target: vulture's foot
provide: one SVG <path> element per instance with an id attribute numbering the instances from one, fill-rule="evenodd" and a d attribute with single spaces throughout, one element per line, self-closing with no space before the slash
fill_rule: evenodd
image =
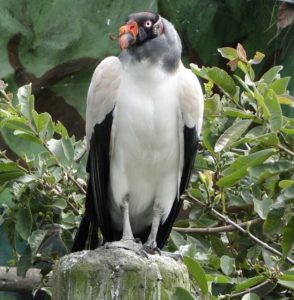
<path id="1" fill-rule="evenodd" d="M 157 254 L 161 255 L 161 251 L 158 247 L 154 247 L 144 244 L 141 249 L 141 251 L 146 253 L 147 255 L 150 254 L 152 255 Z"/>

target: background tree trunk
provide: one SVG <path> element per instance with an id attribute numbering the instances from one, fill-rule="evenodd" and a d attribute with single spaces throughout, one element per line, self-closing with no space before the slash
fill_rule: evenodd
<path id="1" fill-rule="evenodd" d="M 32 292 L 36 288 L 42 284 L 42 286 L 51 286 L 51 281 L 50 276 L 47 282 L 42 281 L 42 274 L 40 273 L 41 269 L 32 268 L 28 270 L 25 277 L 17 276 L 17 269 L 14 267 L 9 268 L 7 267 L 0 267 L 0 291 L 27 292 Z"/>

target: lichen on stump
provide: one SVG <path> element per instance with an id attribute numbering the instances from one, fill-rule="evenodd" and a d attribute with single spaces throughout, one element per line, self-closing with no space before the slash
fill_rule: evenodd
<path id="1" fill-rule="evenodd" d="M 73 300 L 120 299 L 124 300 L 153 299 L 168 299 L 168 294 L 173 292 L 178 287 L 182 287 L 188 290 L 191 289 L 188 272 L 185 266 L 181 261 L 177 261 L 172 258 L 158 255 L 149 255 L 148 258 L 139 255 L 133 251 L 121 248 L 115 248 L 107 249 L 104 246 L 92 251 L 83 251 L 70 254 L 65 256 L 55 265 L 53 279 L 53 295 L 52 300 Z"/>

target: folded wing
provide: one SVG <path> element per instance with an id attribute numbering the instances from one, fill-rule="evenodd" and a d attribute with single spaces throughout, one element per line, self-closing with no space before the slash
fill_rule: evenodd
<path id="1" fill-rule="evenodd" d="M 111 225 L 108 204 L 109 165 L 109 157 L 111 136 L 114 136 L 113 119 L 113 112 L 116 102 L 121 80 L 121 65 L 120 60 L 116 57 L 108 57 L 101 62 L 96 69 L 93 75 L 90 85 L 87 98 L 86 125 L 86 134 L 88 142 L 89 157 L 88 158 L 87 170 L 89 173 L 89 179 L 86 200 L 86 209 L 85 214 L 82 220 L 71 251 L 77 251 L 85 249 L 95 249 L 98 245 L 98 227 L 102 234 L 104 242 L 113 240 L 113 235 L 115 235 L 115 230 Z"/>

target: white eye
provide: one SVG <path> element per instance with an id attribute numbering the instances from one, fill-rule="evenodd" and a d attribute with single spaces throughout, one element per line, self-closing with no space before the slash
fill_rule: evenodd
<path id="1" fill-rule="evenodd" d="M 148 21 L 145 21 L 144 25 L 146 28 L 150 28 L 152 25 L 152 21 L 150 20 L 146 20 Z"/>

